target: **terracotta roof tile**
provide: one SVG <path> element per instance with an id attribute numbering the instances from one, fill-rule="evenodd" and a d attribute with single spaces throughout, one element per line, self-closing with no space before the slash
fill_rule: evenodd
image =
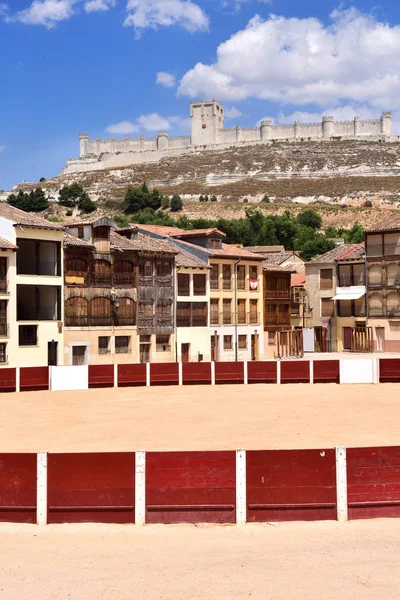
<path id="1" fill-rule="evenodd" d="M 6 202 L 0 202 L 0 217 L 10 220 L 16 225 L 42 229 L 57 230 L 62 230 L 64 225 L 50 222 L 32 213 L 28 213 L 12 206 Z"/>
<path id="2" fill-rule="evenodd" d="M 183 238 L 200 237 L 207 237 L 213 235 L 217 235 L 222 237 L 226 237 L 225 233 L 220 231 L 216 228 L 209 228 L 207 229 L 188 230 L 180 233 L 170 233 L 171 237 Z"/>
<path id="3" fill-rule="evenodd" d="M 18 246 L 17 246 L 8 240 L 2 237 L 0 237 L 0 249 L 3 250 L 17 250 L 18 248 Z"/>
<path id="4" fill-rule="evenodd" d="M 89 249 L 94 249 L 94 246 L 89 242 L 85 240 L 79 238 L 67 232 L 64 232 L 64 246 L 67 247 L 81 247 Z"/>
<path id="5" fill-rule="evenodd" d="M 169 226 L 153 225 L 148 224 L 144 225 L 140 224 L 133 225 L 140 231 L 148 232 L 151 233 L 155 233 L 162 236 L 176 235 L 177 234 L 185 233 L 185 230 L 180 229 L 176 227 Z"/>
<path id="6" fill-rule="evenodd" d="M 304 286 L 305 282 L 305 271 L 301 271 L 303 272 L 297 273 L 292 275 L 291 280 L 291 286 L 293 287 L 297 287 Z"/>
<path id="7" fill-rule="evenodd" d="M 364 252 L 364 242 L 359 244 L 344 244 L 336 247 L 322 255 L 318 256 L 310 261 L 308 262 L 312 264 L 319 263 L 332 263 L 338 260 L 361 257 Z"/>
<path id="8" fill-rule="evenodd" d="M 120 235 L 115 231 L 111 230 L 110 233 L 110 242 L 113 247 L 123 250 L 127 250 L 159 253 L 176 254 L 178 253 L 177 248 L 171 243 L 165 240 L 152 238 L 149 236 L 138 234 L 137 238 L 131 240 L 125 237 Z"/>
<path id="9" fill-rule="evenodd" d="M 400 214 L 396 215 L 393 215 L 384 219 L 379 221 L 378 223 L 371 227 L 365 230 L 368 232 L 385 231 L 396 230 L 400 230 Z"/>
<path id="10" fill-rule="evenodd" d="M 252 246 L 246 247 L 246 250 L 256 253 L 268 254 L 271 253 L 280 253 L 285 251 L 285 249 L 283 245 L 277 245 L 275 246 Z"/>

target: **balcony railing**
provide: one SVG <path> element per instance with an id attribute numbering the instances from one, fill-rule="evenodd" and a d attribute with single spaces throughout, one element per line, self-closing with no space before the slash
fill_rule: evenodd
<path id="1" fill-rule="evenodd" d="M 258 325 L 260 322 L 260 313 L 257 312 L 253 313 L 249 312 L 247 316 L 247 320 L 248 324 L 253 325 Z"/>
<path id="2" fill-rule="evenodd" d="M 160 287 L 172 287 L 172 277 L 171 275 L 159 276 L 157 274 L 156 279 L 156 285 Z"/>
<path id="3" fill-rule="evenodd" d="M 181 315 L 177 314 L 177 327 L 190 327 L 191 325 L 190 315 Z"/>
<path id="4" fill-rule="evenodd" d="M 265 326 L 290 326 L 290 315 L 268 315 L 267 313 L 265 320 Z"/>
<path id="5" fill-rule="evenodd" d="M 268 299 L 291 299 L 291 291 L 290 289 L 286 290 L 268 290 L 268 288 L 265 292 L 265 298 Z"/>
<path id="6" fill-rule="evenodd" d="M 148 287 L 153 287 L 154 285 L 154 278 L 152 275 L 150 276 L 139 275 L 139 286 Z"/>
<path id="7" fill-rule="evenodd" d="M 219 313 L 212 313 L 211 311 L 210 316 L 210 325 L 219 325 Z"/>
<path id="8" fill-rule="evenodd" d="M 172 315 L 163 315 L 157 314 L 156 317 L 156 326 L 159 327 L 169 327 L 173 326 L 172 317 Z"/>
<path id="9" fill-rule="evenodd" d="M 155 324 L 155 319 L 154 315 L 148 316 L 150 315 L 144 315 L 139 313 L 137 319 L 137 326 L 140 328 L 146 329 L 150 329 L 154 328 Z"/>
<path id="10" fill-rule="evenodd" d="M 224 325 L 228 325 L 233 324 L 233 316 L 231 312 L 222 312 L 221 315 L 222 324 Z"/>
<path id="11" fill-rule="evenodd" d="M 192 326 L 195 327 L 206 327 L 207 325 L 207 315 L 197 315 L 193 314 L 192 317 Z"/>
<path id="12" fill-rule="evenodd" d="M 8 282 L 6 278 L 0 277 L 0 294 L 7 294 L 8 292 Z"/>
<path id="13" fill-rule="evenodd" d="M 178 286 L 178 296 L 190 296 L 190 288 L 185 286 Z"/>
<path id="14" fill-rule="evenodd" d="M 89 317 L 87 316 L 65 315 L 65 326 L 68 327 L 85 327 L 89 326 Z"/>
<path id="15" fill-rule="evenodd" d="M 33 264 L 28 261 L 20 260 L 17 264 L 17 275 L 28 275 L 51 276 L 61 276 L 59 264 L 55 261 L 39 261 Z"/>
<path id="16" fill-rule="evenodd" d="M 113 273 L 112 278 L 114 287 L 126 286 L 130 286 L 135 287 L 135 273 L 131 272 L 133 273 Z"/>

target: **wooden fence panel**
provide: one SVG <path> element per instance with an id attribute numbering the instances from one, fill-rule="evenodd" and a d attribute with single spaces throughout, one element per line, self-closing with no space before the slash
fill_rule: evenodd
<path id="1" fill-rule="evenodd" d="M 277 383 L 277 365 L 276 361 L 252 361 L 247 363 L 248 371 L 248 384 L 263 383 Z"/>
<path id="2" fill-rule="evenodd" d="M 182 363 L 182 371 L 183 385 L 202 385 L 211 384 L 211 363 L 207 362 L 200 362 L 196 363 Z"/>
<path id="3" fill-rule="evenodd" d="M 248 522 L 307 520 L 323 520 L 336 518 L 336 479 L 335 452 L 332 448 L 327 450 L 287 450 L 247 451 L 246 455 L 247 467 L 247 518 Z"/>
<path id="4" fill-rule="evenodd" d="M 146 386 L 146 364 L 119 364 L 118 367 L 118 387 L 137 386 Z"/>
<path id="5" fill-rule="evenodd" d="M 37 501 L 36 497 L 37 481 L 37 455 L 24 453 L 2 453 L 0 456 L 0 522 L 36 523 L 36 505 Z"/>
<path id="6" fill-rule="evenodd" d="M 314 377 L 314 383 L 340 383 L 340 360 L 317 360 L 313 361 Z"/>
<path id="7" fill-rule="evenodd" d="M 244 362 L 215 362 L 215 384 L 244 384 Z"/>
<path id="8" fill-rule="evenodd" d="M 400 359 L 392 359 L 394 358 L 383 359 L 379 359 L 380 381 L 381 383 L 390 382 L 400 382 Z"/>
<path id="9" fill-rule="evenodd" d="M 234 523 L 236 519 L 235 508 L 236 504 L 235 475 L 235 451 L 210 451 L 208 452 L 147 452 L 146 457 L 146 523 L 153 523 L 210 522 L 217 523 Z"/>
<path id="10" fill-rule="evenodd" d="M 16 392 L 16 368 L 2 368 L 0 371 L 0 393 L 7 392 Z"/>
<path id="11" fill-rule="evenodd" d="M 158 385 L 162 386 L 171 385 L 179 385 L 179 366 L 177 362 L 173 363 L 151 363 L 150 368 L 150 385 L 153 386 Z"/>
<path id="12" fill-rule="evenodd" d="M 135 519 L 134 507 L 135 501 L 135 453 L 98 453 L 48 454 L 48 523 L 91 522 L 114 523 L 134 523 Z"/>
<path id="13" fill-rule="evenodd" d="M 114 365 L 89 365 L 89 388 L 105 388 L 114 386 Z"/>
<path id="14" fill-rule="evenodd" d="M 309 361 L 296 360 L 290 361 L 281 361 L 281 383 L 310 383 L 310 365 Z"/>
<path id="15" fill-rule="evenodd" d="M 20 391 L 43 390 L 49 390 L 49 367 L 20 367 Z"/>
<path id="16" fill-rule="evenodd" d="M 374 448 L 347 448 L 348 509 L 349 519 L 371 518 L 378 517 L 400 517 L 400 447 L 378 447 Z"/>

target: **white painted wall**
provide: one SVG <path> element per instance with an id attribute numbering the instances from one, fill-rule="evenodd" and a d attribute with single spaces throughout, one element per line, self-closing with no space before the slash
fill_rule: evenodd
<path id="1" fill-rule="evenodd" d="M 349 384 L 374 383 L 374 359 L 355 359 L 350 360 L 342 359 L 340 362 L 340 384 Z"/>
<path id="2" fill-rule="evenodd" d="M 82 366 L 68 366 L 50 367 L 50 391 L 66 391 L 83 390 L 88 389 L 88 368 L 87 364 Z"/>

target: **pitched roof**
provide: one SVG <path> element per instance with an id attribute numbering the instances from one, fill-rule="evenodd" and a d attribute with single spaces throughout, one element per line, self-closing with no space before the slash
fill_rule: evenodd
<path id="1" fill-rule="evenodd" d="M 0 217 L 10 220 L 16 225 L 20 225 L 22 226 L 42 229 L 57 230 L 62 230 L 63 226 L 62 224 L 52 223 L 32 213 L 28 213 L 12 206 L 6 202 L 0 202 Z"/>
<path id="2" fill-rule="evenodd" d="M 270 265 L 280 265 L 287 260 L 293 255 L 293 251 L 282 251 L 280 252 L 263 254 L 264 261 Z"/>
<path id="3" fill-rule="evenodd" d="M 170 226 L 166 226 L 145 224 L 135 224 L 135 228 L 136 228 L 140 231 L 142 230 L 146 232 L 153 233 L 157 234 L 161 236 L 167 236 L 180 234 L 185 233 L 185 230 L 180 229 L 176 227 Z"/>
<path id="4" fill-rule="evenodd" d="M 247 250 L 256 253 L 260 253 L 264 254 L 275 253 L 284 252 L 285 250 L 284 246 L 282 245 L 278 245 L 274 246 L 252 246 L 246 247 Z"/>
<path id="5" fill-rule="evenodd" d="M 0 250 L 17 250 L 18 248 L 18 246 L 17 246 L 8 240 L 2 237 L 0 237 Z"/>
<path id="6" fill-rule="evenodd" d="M 112 230 L 110 232 L 110 237 L 111 247 L 118 248 L 121 250 L 126 250 L 158 253 L 177 254 L 178 250 L 174 245 L 167 241 L 162 239 L 155 239 L 145 235 L 138 234 L 137 238 L 132 240 L 120 235 L 116 231 Z"/>
<path id="7" fill-rule="evenodd" d="M 267 272 L 282 272 L 291 273 L 295 272 L 292 267 L 292 266 L 288 265 L 283 267 L 284 266 L 279 266 L 271 265 L 264 261 L 263 264 L 263 270 Z"/>
<path id="8" fill-rule="evenodd" d="M 195 268 L 210 269 L 208 264 L 189 252 L 187 252 L 177 247 L 175 248 L 179 252 L 176 256 L 176 263 L 177 267 L 186 268 Z"/>
<path id="9" fill-rule="evenodd" d="M 359 244 L 345 244 L 338 246 L 327 252 L 309 261 L 309 263 L 313 264 L 318 263 L 332 263 L 338 260 L 342 260 L 352 258 L 352 259 L 361 257 L 364 252 L 364 242 Z"/>
<path id="10" fill-rule="evenodd" d="M 366 229 L 366 232 L 390 231 L 393 230 L 400 230 L 400 214 L 396 215 L 391 215 L 388 219 L 388 217 L 380 221 L 376 224 L 370 228 Z"/>
<path id="11" fill-rule="evenodd" d="M 67 232 L 64 232 L 63 240 L 64 246 L 65 247 L 78 247 L 90 249 L 93 249 L 94 247 L 91 243 L 83 239 L 81 239 Z"/>
<path id="12" fill-rule="evenodd" d="M 117 224 L 113 221 L 104 215 L 96 215 L 98 216 L 87 217 L 76 221 L 65 223 L 65 226 L 69 228 L 73 227 L 89 225 L 93 225 L 97 222 L 103 221 L 102 225 L 108 226 L 112 227 L 117 228 Z"/>
<path id="13" fill-rule="evenodd" d="M 302 272 L 294 274 L 291 277 L 291 286 L 294 287 L 299 287 L 304 286 L 305 282 L 305 271 L 302 271 Z"/>
<path id="14" fill-rule="evenodd" d="M 208 237 L 212 235 L 217 235 L 221 237 L 226 237 L 225 233 L 220 231 L 216 228 L 209 228 L 207 229 L 188 230 L 180 233 L 170 233 L 171 237 L 183 238 L 202 237 Z"/>

